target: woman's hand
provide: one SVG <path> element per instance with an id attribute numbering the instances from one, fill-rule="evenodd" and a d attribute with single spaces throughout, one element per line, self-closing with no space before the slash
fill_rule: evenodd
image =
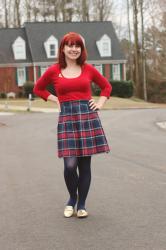
<path id="1" fill-rule="evenodd" d="M 94 99 L 90 99 L 89 101 L 89 105 L 90 109 L 92 109 L 94 111 L 100 110 L 101 108 L 101 106 L 97 103 L 96 103 Z"/>
<path id="2" fill-rule="evenodd" d="M 90 99 L 89 101 L 89 105 L 92 110 L 95 111 L 100 110 L 103 106 L 107 99 L 108 98 L 104 96 L 100 96 L 97 103 L 96 103 L 94 99 Z"/>
<path id="3" fill-rule="evenodd" d="M 57 106 L 60 113 L 61 109 L 60 104 L 58 99 L 54 94 L 53 96 L 52 94 L 48 96 L 47 100 L 52 101 L 50 102 L 54 102 L 58 105 Z"/>

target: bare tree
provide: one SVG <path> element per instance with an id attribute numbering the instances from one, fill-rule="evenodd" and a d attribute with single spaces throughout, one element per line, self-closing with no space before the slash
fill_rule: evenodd
<path id="1" fill-rule="evenodd" d="M 82 19 L 81 17 L 82 21 L 90 21 L 90 16 L 89 9 L 90 11 L 89 6 L 89 1 L 85 0 L 81 0 L 82 12 Z"/>
<path id="2" fill-rule="evenodd" d="M 141 17 L 141 41 L 142 39 L 141 43 L 141 47 L 142 51 L 141 52 L 142 68 L 142 72 L 143 84 L 143 96 L 145 101 L 147 101 L 147 88 L 146 71 L 146 56 L 145 45 L 144 28 L 144 0 L 139 0 L 140 13 Z"/>
<path id="3" fill-rule="evenodd" d="M 138 0 L 132 0 L 133 12 L 133 16 L 134 32 L 134 52 L 135 68 L 135 92 L 136 96 L 141 97 L 142 92 L 141 94 L 140 77 L 140 70 L 139 65 L 140 51 L 139 47 L 138 32 Z"/>
<path id="4" fill-rule="evenodd" d="M 14 3 L 14 26 L 17 27 L 21 27 L 21 22 L 20 7 L 20 2 L 21 4 L 20 0 L 15 0 Z"/>
<path id="5" fill-rule="evenodd" d="M 151 80 L 151 78 L 158 80 L 161 80 L 166 79 L 166 32 L 166 14 L 164 11 L 161 16 L 160 27 L 160 28 L 155 27 L 157 26 L 153 26 L 147 29 L 146 35 L 145 39 L 146 37 L 145 43 L 146 41 L 146 46 L 148 49 L 147 57 L 148 61 L 149 68 L 148 72 L 148 76 Z"/>
<path id="6" fill-rule="evenodd" d="M 8 13 L 7 0 L 4 0 L 4 4 L 5 18 L 5 27 L 8 28 L 9 27 L 8 22 Z"/>
<path id="7" fill-rule="evenodd" d="M 129 69 L 130 75 L 129 73 L 129 78 L 133 80 L 133 63 L 132 56 L 133 58 L 132 53 L 132 45 L 131 34 L 131 30 L 130 15 L 130 8 L 131 4 L 130 0 L 127 0 L 127 17 L 128 33 L 128 41 L 127 46 L 128 44 L 127 48 L 128 46 L 128 55 Z"/>
<path id="8" fill-rule="evenodd" d="M 93 20 L 100 21 L 104 21 L 109 20 L 107 19 L 111 16 L 113 5 L 113 1 L 109 0 L 92 0 L 93 8 Z"/>

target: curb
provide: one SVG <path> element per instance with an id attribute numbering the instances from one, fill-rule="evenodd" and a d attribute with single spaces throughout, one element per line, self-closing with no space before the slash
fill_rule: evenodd
<path id="1" fill-rule="evenodd" d="M 32 108 L 29 109 L 28 107 L 24 106 L 12 106 L 14 105 L 10 106 L 10 104 L 6 110 L 4 109 L 4 105 L 0 105 L 0 108 L 3 110 L 5 110 L 1 112 L 0 110 L 0 113 L 5 113 L 20 111 L 29 112 L 27 111 L 33 112 L 37 112 L 50 113 L 54 113 L 58 112 L 58 109 L 48 108 L 30 107 Z"/>

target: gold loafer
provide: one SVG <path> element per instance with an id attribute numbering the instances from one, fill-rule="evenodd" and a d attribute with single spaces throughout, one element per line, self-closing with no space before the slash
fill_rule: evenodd
<path id="1" fill-rule="evenodd" d="M 71 206 L 66 206 L 64 210 L 64 216 L 68 218 L 72 216 L 73 216 L 74 212 L 74 208 Z"/>
<path id="2" fill-rule="evenodd" d="M 88 212 L 86 210 L 82 209 L 81 209 L 77 211 L 77 217 L 80 218 L 84 218 L 88 216 Z"/>

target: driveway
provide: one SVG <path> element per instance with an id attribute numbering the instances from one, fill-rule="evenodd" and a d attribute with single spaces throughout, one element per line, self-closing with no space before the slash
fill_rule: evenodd
<path id="1" fill-rule="evenodd" d="M 159 127 L 156 122 L 166 121 L 166 109 L 139 109 L 137 110 L 121 110 L 101 111 L 100 116 L 109 142 L 112 148 L 111 153 L 94 156 L 92 162 L 92 183 L 87 202 L 88 218 L 81 220 L 74 217 L 67 219 L 63 217 L 63 210 L 68 197 L 63 178 L 63 160 L 56 157 L 56 130 L 58 114 L 33 113 L 19 114 L 7 116 L 0 116 L 0 202 L 0 250 L 110 250 L 166 250 L 166 130 Z"/>

